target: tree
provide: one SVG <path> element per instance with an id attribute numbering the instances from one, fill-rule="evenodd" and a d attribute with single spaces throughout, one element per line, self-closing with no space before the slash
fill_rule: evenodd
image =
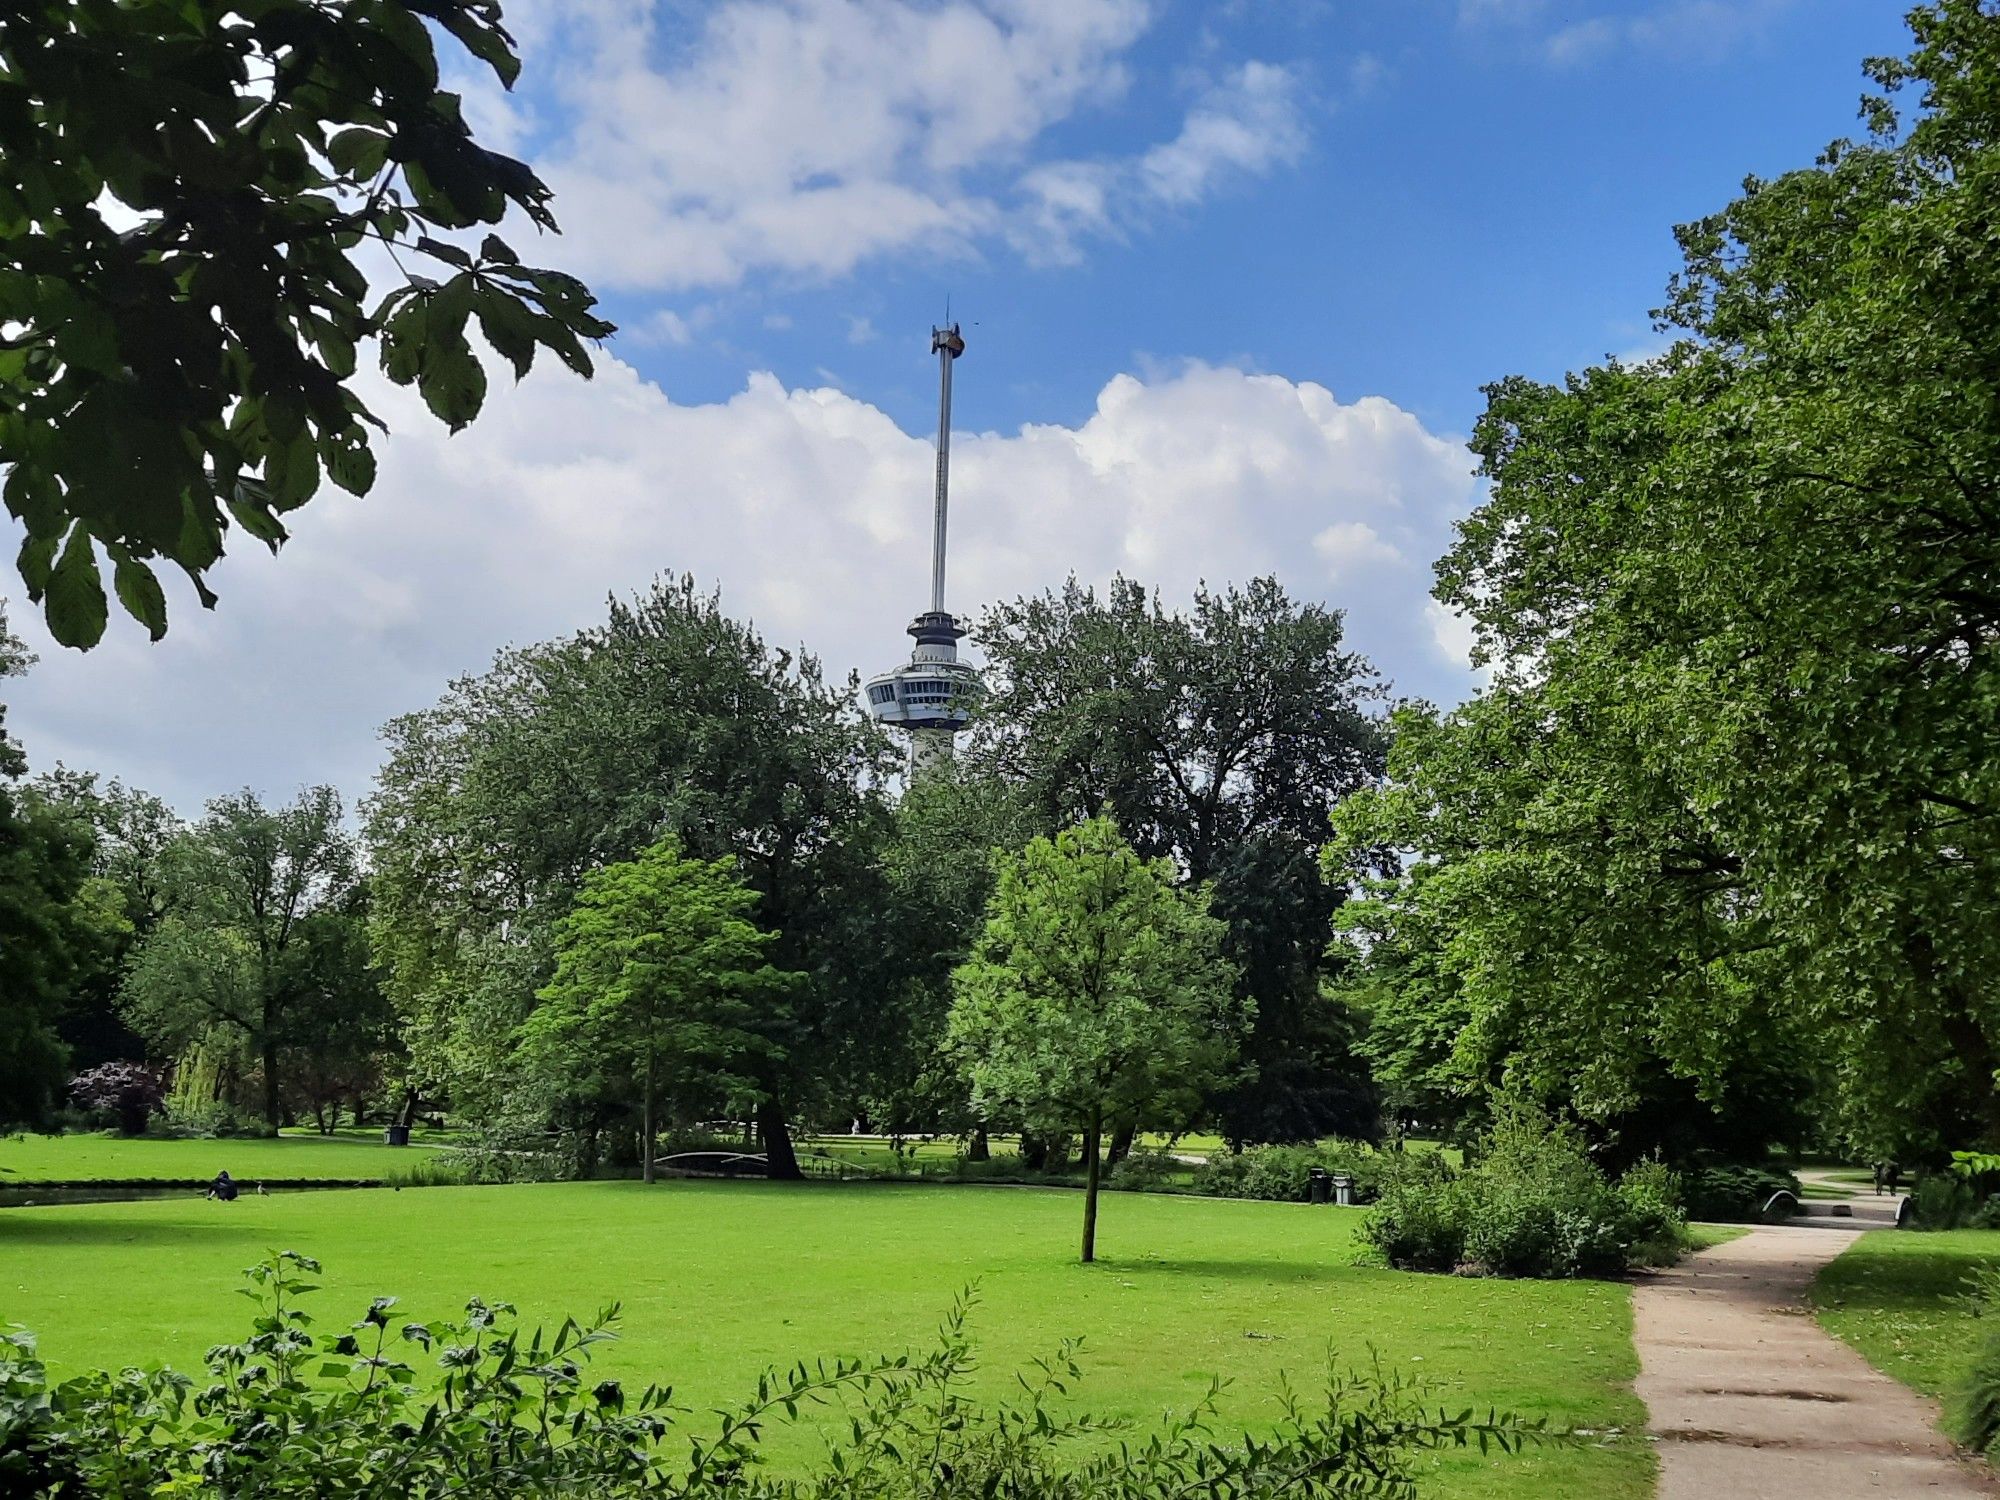
<path id="1" fill-rule="evenodd" d="M 180 566 L 206 606 L 215 601 L 206 581 L 232 521 L 274 550 L 287 536 L 282 517 L 313 498 L 322 479 L 364 495 L 376 473 L 366 426 L 382 427 L 353 387 L 361 348 L 375 342 L 388 380 L 417 387 L 433 414 L 457 431 L 481 409 L 487 379 L 465 335 L 470 318 L 519 378 L 543 346 L 585 376 L 592 365 L 581 341 L 610 334 L 581 283 L 558 272 L 529 268 L 492 233 L 475 250 L 445 236 L 518 213 L 553 232 L 549 191 L 526 165 L 474 143 L 456 94 L 440 90 L 436 38 L 448 33 L 510 88 L 520 68 L 495 0 L 260 0 L 249 6 L 155 0 L 110 4 L 26 0 L 0 14 L 0 322 L 0 454 L 6 508 L 26 529 L 18 571 L 59 642 L 85 648 L 99 640 L 108 617 L 99 548 L 121 604 L 158 639 L 167 626 L 156 561 Z M 392 264 L 396 282 L 369 307 L 371 279 Z"/>
<path id="2" fill-rule="evenodd" d="M 324 1133 L 338 1124 L 341 1105 L 351 1105 L 359 1125 L 364 1103 L 378 1092 L 385 1071 L 400 1060 L 395 1014 L 383 992 L 366 931 L 369 887 L 364 878 L 336 899 L 322 903 L 298 920 L 287 966 L 287 1015 L 284 1023 L 282 1064 L 291 1095 L 310 1110 Z"/>
<path id="3" fill-rule="evenodd" d="M 1382 724 L 1366 710 L 1381 693 L 1372 666 L 1343 647 L 1341 614 L 1292 600 L 1273 577 L 1194 596 L 1192 613 L 1170 612 L 1139 583 L 1118 577 L 1103 600 L 1073 579 L 1061 590 L 992 607 L 981 619 L 977 640 L 989 658 L 988 688 L 971 751 L 1024 787 L 1048 826 L 1060 827 L 1109 809 L 1141 855 L 1173 858 L 1191 881 L 1211 879 L 1227 852 L 1255 830 L 1286 830 L 1317 846 L 1332 806 L 1379 774 L 1386 746 Z"/>
<path id="4" fill-rule="evenodd" d="M 1167 860 L 1142 860 L 1108 817 L 1099 817 L 997 859 L 997 876 L 985 926 L 968 961 L 955 972 L 949 1041 L 965 1063 L 980 1107 L 1016 1109 L 1035 1127 L 1082 1131 L 1087 1182 L 1081 1260 L 1094 1261 L 1101 1140 L 1107 1124 L 1180 1125 L 1203 1091 L 1225 1083 L 1251 1008 L 1237 996 L 1223 951 L 1224 929 L 1208 912 L 1205 893 L 1180 887 Z"/>
<path id="5" fill-rule="evenodd" d="M 521 1031 L 521 1046 L 535 1068 L 596 1071 L 612 1058 L 629 1063 L 640 1076 L 642 1176 L 653 1183 L 660 1100 L 663 1093 L 685 1105 L 713 1101 L 732 1103 L 754 1094 L 779 1048 L 783 996 L 796 977 L 775 969 L 765 957 L 775 938 L 748 920 L 759 899 L 739 878 L 732 858 L 704 861 L 685 856 L 674 839 L 648 846 L 635 860 L 610 864 L 585 876 L 573 909 L 556 925 L 557 970 Z"/>
<path id="6" fill-rule="evenodd" d="M 88 875 L 89 840 L 77 824 L 20 797 L 14 784 L 26 770 L 25 756 L 5 732 L 5 706 L 0 703 L 0 1128 L 42 1122 L 55 1102 L 67 1073 L 68 1055 L 57 1028 L 89 943 L 88 925 L 77 902 Z M 4 601 L 0 601 L 0 680 L 24 671 L 33 660 L 7 628 Z"/>
<path id="7" fill-rule="evenodd" d="M 1238 990 L 1256 1016 L 1243 1047 L 1244 1077 L 1212 1101 L 1221 1133 L 1230 1144 L 1315 1141 L 1328 1135 L 1373 1141 L 1380 1130 L 1378 1092 L 1361 1049 L 1362 1023 L 1353 1008 L 1336 990 L 1326 962 L 1328 923 L 1343 894 L 1320 879 L 1314 850 L 1294 833 L 1275 829 L 1253 831 L 1224 855 L 1212 886 L 1211 911 L 1226 927 L 1224 951 L 1238 974 Z"/>
<path id="8" fill-rule="evenodd" d="M 854 683 L 828 683 L 812 656 L 773 649 L 686 578 L 661 582 L 633 602 L 613 601 L 607 623 L 565 639 L 503 654 L 488 673 L 458 681 L 436 707 L 389 725 L 390 754 L 366 813 L 375 891 L 374 935 L 424 1088 L 445 1090 L 474 1116 L 497 1117 L 513 1085 L 513 1036 L 555 968 L 552 928 L 593 868 L 629 859 L 670 833 L 691 858 L 733 858 L 758 899 L 757 924 L 777 932 L 773 963 L 804 975 L 755 1095 L 759 1134 L 775 1175 L 798 1175 L 788 1120 L 837 1096 L 848 1100 L 896 953 L 880 863 L 891 812 L 882 791 L 896 761 L 888 740 L 857 709 Z"/>
<path id="9" fill-rule="evenodd" d="M 132 1024 L 156 1046 L 176 1054 L 217 1028 L 248 1052 L 261 1071 L 261 1113 L 273 1131 L 285 1121 L 282 1060 L 290 1028 L 303 1020 L 322 995 L 312 982 L 312 919 L 350 900 L 358 879 L 354 842 L 342 826 L 341 800 L 333 787 L 307 789 L 290 805 L 270 809 L 249 791 L 217 799 L 172 852 L 168 914 L 137 949 L 121 990 L 121 1004 Z"/>
<path id="10" fill-rule="evenodd" d="M 1370 1135 L 1375 1128 L 1365 1067 L 1351 1051 L 1345 1014 L 1322 998 L 1326 918 L 1345 890 L 1320 883 L 1313 859 L 1334 806 L 1379 775 L 1387 743 L 1383 723 L 1370 710 L 1383 691 L 1370 664 L 1346 649 L 1340 612 L 1293 600 L 1274 578 L 1195 595 L 1191 611 L 1169 611 L 1139 583 L 1120 577 L 1102 598 L 1072 579 L 1062 590 L 998 605 L 982 617 L 978 640 L 990 659 L 990 687 L 969 755 L 1021 789 L 1047 830 L 1108 810 L 1143 856 L 1171 858 L 1187 881 L 1217 881 L 1216 914 L 1227 922 L 1257 1020 L 1245 1051 L 1253 1072 L 1217 1105 L 1232 1140 L 1306 1139 L 1334 1131 Z"/>
<path id="11" fill-rule="evenodd" d="M 130 1136 L 142 1134 L 151 1115 L 160 1110 L 165 1092 L 157 1074 L 138 1063 L 122 1060 L 102 1064 L 78 1075 L 70 1081 L 69 1090 L 72 1101 L 82 1109 L 114 1117 L 121 1133 Z"/>
<path id="12" fill-rule="evenodd" d="M 1516 378 L 1493 385 L 1473 443 L 1493 488 L 1440 568 L 1438 598 L 1470 617 L 1494 687 L 1438 724 L 1409 723 L 1366 837 L 1423 850 L 1440 864 L 1419 899 L 1434 912 L 1479 1045 L 1607 1114 L 1627 1106 L 1656 1067 L 1718 1098 L 1746 1048 L 1775 1063 L 1796 1048 L 1824 1067 L 1837 1115 L 1857 1144 L 1919 1160 L 1978 1139 L 2000 1143 L 2000 922 L 2000 762 L 1991 749 L 2000 691 L 2000 372 L 1992 356 L 2000 265 L 1982 251 L 2000 199 L 2000 14 L 1972 0 L 1916 7 L 1912 56 L 1867 65 L 1882 93 L 1864 107 L 1872 138 L 1832 146 L 1814 167 L 1750 184 L 1728 208 L 1679 230 L 1685 261 L 1662 317 L 1683 339 L 1660 361 L 1587 369 L 1554 386 Z M 1915 117 L 1902 119 L 1895 94 L 1922 89 Z"/>
<path id="13" fill-rule="evenodd" d="M 90 845 L 90 876 L 74 900 L 97 939 L 91 945 L 91 962 L 73 977 L 68 1004 L 57 1027 L 78 1068 L 140 1055 L 145 1041 L 125 1023 L 117 1004 L 119 988 L 133 950 L 165 916 L 167 855 L 186 828 L 182 820 L 158 796 L 58 764 L 26 784 L 27 801 L 78 823 Z"/>
<path id="14" fill-rule="evenodd" d="M 864 1028 L 868 1054 L 852 1072 L 867 1083 L 861 1111 L 890 1133 L 944 1130 L 968 1134 L 968 1156 L 986 1160 L 988 1122 L 974 1114 L 967 1082 L 943 1044 L 952 1000 L 952 972 L 965 961 L 982 926 L 994 880 L 993 853 L 1023 848 L 1038 826 L 1020 788 L 959 759 L 912 782 L 895 808 L 893 833 L 882 849 L 886 906 L 880 914 L 896 960 L 885 976 L 882 1023 Z"/>

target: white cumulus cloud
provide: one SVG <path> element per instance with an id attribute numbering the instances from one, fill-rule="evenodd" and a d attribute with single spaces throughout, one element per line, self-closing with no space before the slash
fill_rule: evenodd
<path id="1" fill-rule="evenodd" d="M 756 272 L 830 279 L 895 251 L 974 256 L 986 242 L 1008 243 L 1045 259 L 1071 255 L 1079 228 L 1105 234 L 1150 203 L 1192 204 L 1229 178 L 1270 171 L 1298 158 L 1307 136 L 1293 72 L 1277 64 L 1247 63 L 1198 92 L 1176 133 L 1121 160 L 1086 165 L 1060 160 L 1044 143 L 1053 127 L 1129 103 L 1130 51 L 1157 16 L 1154 0 L 729 0 L 693 11 L 641 0 L 532 0 L 520 17 L 509 7 L 531 66 L 520 102 L 469 76 L 452 80 L 469 93 L 471 113 L 512 149 L 527 151 L 552 187 L 565 230 L 564 263 L 599 285 L 670 293 L 733 284 Z M 1093 204 L 1076 196 L 1093 173 L 1116 179 Z"/>
<path id="2" fill-rule="evenodd" d="M 216 579 L 223 603 L 210 615 L 178 592 L 171 634 L 157 648 L 121 619 L 100 649 L 81 655 L 51 646 L 27 608 L 11 612 L 43 663 L 9 689 L 10 725 L 40 767 L 58 759 L 127 776 L 187 806 L 244 783 L 278 792 L 327 779 L 358 795 L 377 761 L 374 731 L 388 716 L 431 703 L 452 675 L 483 668 L 498 647 L 548 638 L 600 619 L 606 594 L 640 589 L 656 574 L 690 571 L 781 645 L 808 645 L 836 672 L 885 668 L 908 652 L 902 628 L 927 599 L 932 448 L 875 407 L 835 388 L 791 388 L 757 373 L 728 401 L 682 405 L 613 357 L 590 384 L 540 369 L 519 387 L 497 388 L 475 427 L 449 438 L 403 390 L 370 390 L 369 399 L 391 423 L 376 490 L 362 502 L 331 491 L 297 514 L 294 540 L 274 559 L 240 536 Z M 1476 494 L 1465 451 L 1381 397 L 1344 401 L 1312 382 L 1191 363 L 1159 375 L 1111 377 L 1085 420 L 955 437 L 949 602 L 965 614 L 997 598 L 1123 570 L 1183 601 L 1195 586 L 1275 572 L 1297 593 L 1347 609 L 1352 639 L 1410 693 L 1452 700 L 1470 685 L 1459 638 L 1427 608 L 1429 565 Z M 977 365 L 961 370 L 961 416 L 977 418 Z"/>

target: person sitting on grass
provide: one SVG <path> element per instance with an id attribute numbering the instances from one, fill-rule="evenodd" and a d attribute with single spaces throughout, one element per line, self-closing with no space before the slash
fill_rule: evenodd
<path id="1" fill-rule="evenodd" d="M 227 1202 L 236 1200 L 239 1190 L 226 1169 L 218 1172 L 216 1179 L 210 1186 L 205 1196 L 209 1199 Z"/>

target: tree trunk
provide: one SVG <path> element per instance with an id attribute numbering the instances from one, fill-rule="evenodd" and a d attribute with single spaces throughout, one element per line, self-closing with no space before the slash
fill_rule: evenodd
<path id="1" fill-rule="evenodd" d="M 774 1180 L 804 1180 L 791 1142 L 783 1108 L 775 1096 L 768 1096 L 759 1103 L 757 1119 L 769 1177 Z"/>
<path id="2" fill-rule="evenodd" d="M 655 1119 L 656 1087 L 656 1066 L 654 1053 L 648 1048 L 646 1061 L 642 1118 L 643 1137 L 641 1145 L 642 1181 L 647 1184 L 655 1183 L 655 1158 L 656 1142 Z"/>
<path id="3" fill-rule="evenodd" d="M 1086 1190 L 1081 1251 L 1081 1261 L 1086 1264 L 1094 1262 L 1100 1174 L 1100 1150 L 1101 1116 L 1098 1110 L 1093 1109 L 1088 1129 L 1084 1138 L 1086 1177 Z"/>
<path id="4" fill-rule="evenodd" d="M 1132 1146 L 1136 1135 L 1135 1127 L 1129 1123 L 1122 1123 L 1115 1126 L 1111 1138 L 1106 1160 L 1106 1169 L 1113 1169 L 1126 1157 Z"/>
<path id="5" fill-rule="evenodd" d="M 260 1043 L 260 1063 L 263 1074 L 264 1113 L 266 1121 L 274 1133 L 284 1123 L 277 1064 L 277 1049 L 275 1043 L 267 1039 Z"/>
<path id="6" fill-rule="evenodd" d="M 990 1161 L 990 1147 L 986 1127 L 982 1124 L 975 1128 L 968 1146 L 966 1157 L 967 1161 L 982 1162 Z"/>
<path id="7" fill-rule="evenodd" d="M 406 1129 L 413 1126 L 420 1101 L 419 1093 L 415 1087 L 406 1088 L 404 1100 L 399 1111 L 397 1123 Z"/>

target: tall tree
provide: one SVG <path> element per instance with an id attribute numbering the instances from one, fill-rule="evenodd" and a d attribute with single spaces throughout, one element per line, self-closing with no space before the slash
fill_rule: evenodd
<path id="1" fill-rule="evenodd" d="M 179 815 L 153 794 L 58 764 L 26 784 L 29 800 L 78 823 L 89 839 L 91 877 L 77 899 L 95 912 L 91 925 L 101 938 L 88 972 L 78 973 L 59 1029 L 77 1068 L 144 1055 L 145 1041 L 124 1022 L 116 1002 L 133 951 L 166 914 L 168 853 L 185 829 Z"/>
<path id="2" fill-rule="evenodd" d="M 75 821 L 21 799 L 14 784 L 26 770 L 25 756 L 5 732 L 5 706 L 0 702 L 0 1128 L 41 1122 L 58 1097 L 68 1058 L 57 1024 L 79 970 L 79 950 L 85 939 L 76 900 L 88 873 L 89 841 Z M 0 601 L 0 681 L 25 671 L 32 659 L 7 628 L 4 601 Z"/>
<path id="3" fill-rule="evenodd" d="M 1143 859 L 1126 843 L 1112 819 L 1099 817 L 1000 858 L 986 923 L 969 960 L 957 970 L 949 1033 L 983 1108 L 1017 1110 L 1033 1128 L 1082 1131 L 1086 1181 L 1081 1260 L 1094 1261 L 1102 1137 L 1108 1125 L 1181 1126 L 1203 1092 L 1227 1081 L 1250 1006 L 1238 998 L 1223 950 L 1224 926 L 1208 914 L 1205 892 L 1181 887 L 1169 861 Z"/>
<path id="4" fill-rule="evenodd" d="M 979 629 L 992 688 L 970 750 L 976 762 L 1020 785 L 1046 830 L 1108 810 L 1143 856 L 1169 858 L 1189 881 L 1217 880 L 1217 914 L 1226 919 L 1258 1021 L 1246 1049 L 1253 1071 L 1240 1088 L 1217 1102 L 1232 1140 L 1305 1139 L 1335 1131 L 1371 1134 L 1375 1128 L 1366 1068 L 1349 1047 L 1346 1011 L 1323 997 L 1326 918 L 1345 888 L 1322 886 L 1313 861 L 1334 806 L 1380 774 L 1388 740 L 1373 707 L 1383 690 L 1371 665 L 1346 649 L 1340 613 L 1292 599 L 1272 577 L 1217 591 L 1198 589 L 1190 611 L 1169 610 L 1140 584 L 1120 577 L 1103 597 L 1072 580 L 1062 589 L 989 609 Z"/>
<path id="5" fill-rule="evenodd" d="M 2000 261 L 1983 251 L 2000 201 L 2000 14 L 1974 0 L 1916 6 L 1913 54 L 1867 65 L 1882 92 L 1865 106 L 1871 139 L 1833 145 L 1813 167 L 1751 184 L 1728 208 L 1679 231 L 1686 262 L 1662 316 L 1683 340 L 1658 362 L 1588 369 L 1555 387 L 1517 378 L 1494 385 L 1473 441 L 1493 488 L 1440 568 L 1439 598 L 1470 617 L 1497 682 L 1479 701 L 1400 744 L 1379 834 L 1443 860 L 1423 899 L 1450 912 L 1448 943 L 1478 1030 L 1518 1038 L 1520 1063 L 1611 1108 L 1659 1058 L 1677 1075 L 1717 1088 L 1745 1038 L 1794 1036 L 1824 1063 L 1858 1142 L 1921 1155 L 2000 1135 L 2000 921 L 2000 763 L 1991 743 L 2000 712 L 2000 323 Z M 1906 119 L 1897 92 L 1921 94 Z"/>
<path id="6" fill-rule="evenodd" d="M 564 1075 L 597 1074 L 613 1059 L 628 1065 L 639 1083 L 642 1180 L 652 1183 L 662 1096 L 684 1107 L 734 1104 L 756 1093 L 779 1049 L 785 995 L 797 977 L 774 968 L 766 958 L 775 937 L 749 920 L 759 897 L 739 880 L 734 859 L 700 860 L 684 856 L 675 840 L 666 838 L 632 859 L 603 866 L 585 877 L 573 908 L 556 926 L 557 970 L 521 1031 L 521 1049 L 531 1069 Z"/>
<path id="7" fill-rule="evenodd" d="M 1293 600 L 1273 577 L 1195 595 L 1191 612 L 1171 611 L 1141 584 L 1119 576 L 1102 599 L 1072 578 L 1064 589 L 995 606 L 982 617 L 977 640 L 989 658 L 989 688 L 971 751 L 1025 786 L 1049 826 L 1061 827 L 1109 809 L 1143 856 L 1172 858 L 1193 882 L 1212 878 L 1224 856 L 1254 830 L 1286 830 L 1318 846 L 1331 807 L 1380 772 L 1386 743 L 1381 722 L 1368 711 L 1382 691 L 1371 666 L 1344 646 L 1340 613 Z"/>
<path id="8" fill-rule="evenodd" d="M 1213 883 L 1211 909 L 1226 929 L 1225 951 L 1237 971 L 1239 991 L 1254 1010 L 1255 1021 L 1243 1046 L 1244 1079 L 1215 1097 L 1216 1124 L 1229 1143 L 1313 1141 L 1328 1135 L 1372 1141 L 1380 1132 L 1379 1101 L 1369 1064 L 1360 1047 L 1362 1021 L 1350 1003 L 1334 991 L 1326 962 L 1328 923 L 1342 893 L 1320 879 L 1314 850 L 1289 830 L 1257 830 L 1225 854 Z"/>
<path id="9" fill-rule="evenodd" d="M 309 788 L 289 805 L 269 809 L 251 791 L 217 799 L 173 851 L 168 915 L 136 950 L 120 999 L 134 1025 L 158 1046 L 175 1053 L 219 1026 L 249 1052 L 261 1072 L 261 1113 L 272 1130 L 284 1122 L 283 1055 L 289 1028 L 306 1014 L 318 993 L 311 979 L 311 919 L 350 899 L 358 879 L 354 842 L 342 825 L 342 802 L 333 787 Z"/>
<path id="10" fill-rule="evenodd" d="M 415 1053 L 430 1071 L 426 1081 L 491 1114 L 507 1094 L 512 1035 L 554 969 L 552 929 L 592 868 L 628 859 L 670 833 L 697 859 L 734 858 L 758 898 L 757 923 L 779 933 L 772 961 L 807 976 L 758 1091 L 759 1133 L 777 1174 L 797 1172 L 788 1123 L 793 1112 L 822 1103 L 846 1070 L 853 1039 L 865 1035 L 893 949 L 886 925 L 879 851 L 890 817 L 881 789 L 895 762 L 890 746 L 857 709 L 852 684 L 828 684 L 814 658 L 776 650 L 684 579 L 661 583 L 632 603 L 613 602 L 608 623 L 566 639 L 503 655 L 488 674 L 459 681 L 436 708 L 390 725 L 391 755 L 368 807 L 368 833 L 376 882 L 376 934 Z"/>
<path id="11" fill-rule="evenodd" d="M 586 376 L 592 367 L 581 341 L 610 334 L 582 283 L 558 272 L 529 268 L 494 234 L 473 250 L 438 235 L 496 223 L 516 210 L 539 229 L 554 231 L 549 191 L 526 165 L 475 143 L 456 94 L 441 90 L 437 39 L 450 35 L 510 88 L 520 68 L 495 0 L 260 0 L 253 6 L 162 0 L 112 4 L 25 0 L 0 11 L 0 320 L 0 455 L 6 508 L 26 529 L 18 571 L 59 642 L 86 648 L 100 639 L 108 614 L 99 549 L 120 602 L 157 639 L 166 629 L 166 601 L 154 564 L 177 564 L 209 606 L 208 577 L 231 521 L 274 550 L 286 537 L 283 517 L 314 497 L 323 476 L 356 495 L 370 489 L 376 468 L 366 428 L 381 425 L 354 388 L 359 349 L 375 342 L 389 381 L 417 387 L 433 414 L 456 431 L 480 411 L 487 380 L 465 334 L 470 319 L 519 377 L 543 346 Z M 369 308 L 372 270 L 395 268 L 397 282 Z"/>

